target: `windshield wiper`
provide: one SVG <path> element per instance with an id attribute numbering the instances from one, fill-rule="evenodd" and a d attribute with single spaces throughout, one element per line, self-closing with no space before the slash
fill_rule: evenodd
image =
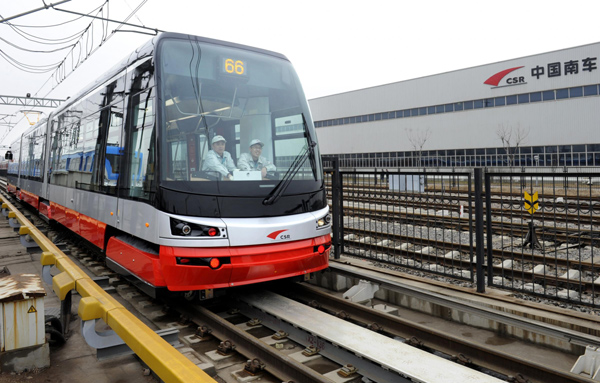
<path id="1" fill-rule="evenodd" d="M 291 182 L 291 181 L 298 172 L 305 161 L 309 157 L 314 178 L 317 180 L 317 176 L 315 167 L 314 148 L 317 144 L 310 136 L 304 115 L 302 114 L 304 126 L 304 133 L 308 143 L 296 157 L 290 167 L 284 175 L 281 180 L 263 201 L 263 205 L 273 205 L 281 197 Z"/>

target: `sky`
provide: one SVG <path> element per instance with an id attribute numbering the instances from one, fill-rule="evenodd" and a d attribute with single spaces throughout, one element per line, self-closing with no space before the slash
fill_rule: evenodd
<path id="1" fill-rule="evenodd" d="M 121 22 L 137 10 L 127 22 L 167 31 L 185 33 L 234 42 L 275 51 L 286 55 L 294 65 L 309 99 L 481 65 L 600 41 L 597 18 L 600 8 L 599 0 L 582 0 L 575 2 L 548 0 L 543 2 L 506 0 L 495 2 L 463 0 L 371 1 L 306 0 L 302 1 L 244 0 L 203 1 L 199 0 L 110 0 L 100 16 Z M 49 8 L 11 20 L 24 37 L 4 22 L 0 26 L 0 96 L 26 96 L 64 99 L 74 94 L 151 37 L 131 31 L 137 28 L 123 26 L 114 34 L 119 24 L 96 21 L 79 44 L 72 48 L 60 41 L 85 29 L 93 19 L 84 17 L 55 27 L 40 27 L 71 21 L 79 16 Z M 0 105 L 0 145 L 8 145 L 31 125 L 22 111 L 29 108 Z M 0 0 L 0 17 L 6 18 L 45 6 L 42 0 Z M 105 0 L 72 0 L 55 7 L 65 10 L 88 13 L 104 4 Z M 7 61 L 7 57 L 27 66 L 30 70 L 41 71 L 66 58 L 66 63 L 59 72 L 31 73 L 17 69 Z M 52 111 L 48 108 L 35 108 L 46 116 Z M 44 0 L 48 6 L 64 0 Z M 29 121 L 36 122 L 37 115 L 28 113 Z M 38 53 L 65 47 L 69 48 L 51 53 Z"/>

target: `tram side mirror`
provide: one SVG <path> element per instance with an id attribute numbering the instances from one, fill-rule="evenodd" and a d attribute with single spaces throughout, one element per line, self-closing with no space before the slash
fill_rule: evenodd
<path id="1" fill-rule="evenodd" d="M 12 152 L 11 151 L 7 151 L 5 154 L 5 159 L 8 160 L 12 160 L 13 158 Z"/>

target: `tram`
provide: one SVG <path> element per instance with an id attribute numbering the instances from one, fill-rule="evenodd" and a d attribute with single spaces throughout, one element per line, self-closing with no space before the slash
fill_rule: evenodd
<path id="1" fill-rule="evenodd" d="M 153 297 L 164 291 L 186 292 L 187 296 L 209 298 L 219 289 L 285 278 L 302 278 L 327 267 L 331 244 L 331 219 L 326 198 L 321 161 L 311 114 L 297 75 L 285 56 L 269 51 L 201 37 L 163 32 L 129 55 L 126 59 L 20 136 L 11 146 L 12 158 L 7 170 L 8 190 L 38 210 L 40 215 L 50 221 L 59 223 L 88 241 L 104 256 L 108 267 L 130 278 Z M 208 166 L 208 158 L 215 155 L 215 138 L 223 144 L 235 167 L 226 175 Z M 269 169 L 238 169 L 238 162 L 258 141 L 262 160 L 270 163 Z"/>

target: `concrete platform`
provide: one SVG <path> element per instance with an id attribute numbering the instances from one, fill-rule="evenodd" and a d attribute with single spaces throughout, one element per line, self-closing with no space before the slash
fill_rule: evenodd
<path id="1" fill-rule="evenodd" d="M 55 383 L 87 382 L 100 383 L 158 383 L 159 379 L 151 375 L 145 375 L 145 368 L 134 355 L 123 356 L 101 361 L 96 360 L 96 350 L 87 345 L 80 331 L 80 320 L 77 314 L 77 307 L 80 297 L 77 293 L 73 294 L 72 320 L 69 326 L 70 332 L 66 344 L 60 347 L 50 347 L 50 354 L 51 365 L 48 369 L 30 371 L 17 374 L 4 372 L 0 373 L 0 383 L 15 383 L 19 382 L 42 383 L 50 382 Z M 6 266 L 11 274 L 35 273 L 41 276 L 42 268 L 40 261 L 40 253 L 29 253 L 20 244 L 18 236 L 8 225 L 8 221 L 3 216 L 0 220 L 0 271 Z M 47 295 L 44 302 L 46 308 L 60 307 L 60 302 L 50 286 L 42 282 Z"/>

